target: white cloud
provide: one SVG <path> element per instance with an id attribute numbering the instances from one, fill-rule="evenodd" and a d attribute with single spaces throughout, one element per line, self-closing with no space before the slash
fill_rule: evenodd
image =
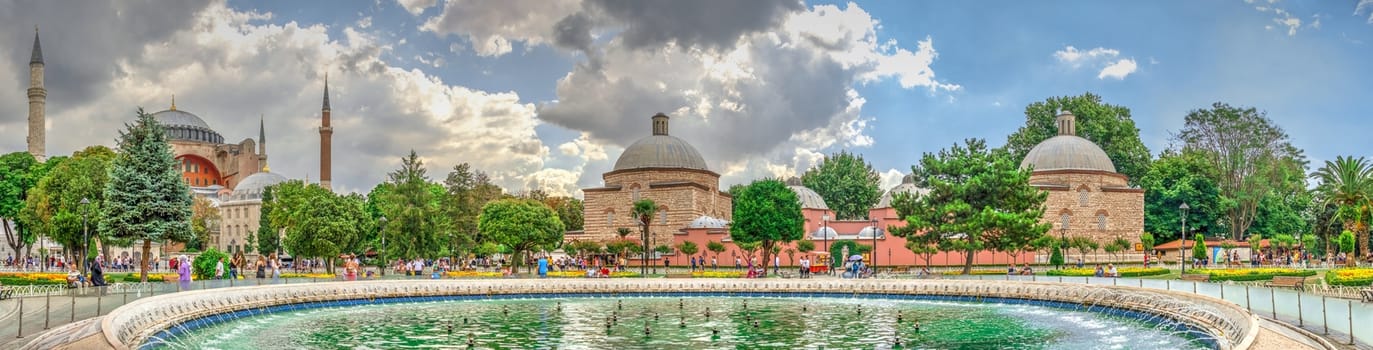
<path id="1" fill-rule="evenodd" d="M 356 24 L 359 28 L 366 29 L 371 27 L 373 21 L 371 16 L 366 16 L 359 19 Z"/>
<path id="2" fill-rule="evenodd" d="M 1121 59 L 1107 66 L 1100 71 L 1098 75 L 1099 79 L 1113 78 L 1119 80 L 1123 79 L 1130 74 L 1136 71 L 1137 65 L 1133 59 Z"/>
<path id="3" fill-rule="evenodd" d="M 1280 18 L 1274 18 L 1273 21 L 1279 25 L 1284 26 L 1288 28 L 1287 35 L 1290 36 L 1295 36 L 1302 23 L 1300 19 L 1295 17 L 1284 17 Z"/>
<path id="4" fill-rule="evenodd" d="M 1085 64 L 1090 64 L 1119 56 L 1119 50 L 1098 47 L 1085 51 L 1081 51 L 1072 46 L 1066 46 L 1064 49 L 1054 52 L 1053 56 L 1061 62 L 1068 64 L 1075 68 L 1079 67 Z"/>
<path id="5" fill-rule="evenodd" d="M 1087 67 L 1094 69 L 1100 68 L 1097 75 L 1098 79 L 1113 78 L 1120 81 L 1137 70 L 1137 62 L 1132 58 L 1117 58 L 1121 55 L 1119 50 L 1101 47 L 1085 50 L 1080 50 L 1070 45 L 1061 50 L 1056 51 L 1052 54 L 1061 64 L 1065 64 L 1072 69 Z M 1150 62 L 1156 63 L 1151 57 Z"/>
<path id="6" fill-rule="evenodd" d="M 553 31 L 553 25 L 561 19 L 580 10 L 581 6 L 577 0 L 523 0 L 477 1 L 445 0 L 441 14 L 429 18 L 419 27 L 423 30 L 436 33 L 441 36 L 460 35 L 467 39 L 472 49 L 481 56 L 499 56 L 512 52 L 515 41 L 533 45 L 550 42 Z"/>
<path id="7" fill-rule="evenodd" d="M 904 177 L 910 169 L 900 169 L 892 168 L 884 172 L 880 173 L 881 181 L 881 190 L 886 191 L 900 184 Z"/>
<path id="8" fill-rule="evenodd" d="M 1369 15 L 1367 23 L 1373 24 L 1373 0 L 1361 0 L 1355 5 L 1354 15 L 1360 15 L 1365 10 L 1369 10 Z"/>
<path id="9" fill-rule="evenodd" d="M 397 0 L 397 3 L 407 11 L 413 15 L 417 16 L 423 13 L 424 10 L 437 4 L 437 0 Z"/>

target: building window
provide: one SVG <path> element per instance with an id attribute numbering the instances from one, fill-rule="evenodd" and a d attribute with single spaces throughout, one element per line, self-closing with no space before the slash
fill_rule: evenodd
<path id="1" fill-rule="evenodd" d="M 1087 206 L 1088 204 L 1089 192 L 1085 187 L 1078 190 L 1079 202 L 1079 206 Z"/>
<path id="2" fill-rule="evenodd" d="M 1107 224 L 1107 215 L 1104 213 L 1100 213 L 1098 214 L 1097 215 L 1097 219 L 1098 229 L 1101 230 L 1106 230 Z"/>
<path id="3" fill-rule="evenodd" d="M 607 215 L 607 226 L 613 226 L 614 224 L 614 213 L 612 212 L 608 212 Z"/>
<path id="4" fill-rule="evenodd" d="M 1069 229 L 1070 227 L 1070 215 L 1068 214 L 1062 214 L 1061 217 L 1061 228 L 1064 229 Z"/>
<path id="5" fill-rule="evenodd" d="M 665 210 L 660 212 L 660 220 L 659 218 L 660 223 L 666 223 L 667 221 L 667 211 Z"/>

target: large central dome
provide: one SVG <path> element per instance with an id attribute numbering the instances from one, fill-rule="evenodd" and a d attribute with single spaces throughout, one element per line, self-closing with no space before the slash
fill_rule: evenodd
<path id="1" fill-rule="evenodd" d="M 223 137 L 210 127 L 205 121 L 196 115 L 182 110 L 178 110 L 173 102 L 170 109 L 151 114 L 164 128 L 169 140 L 179 140 L 219 144 L 223 143 Z"/>
<path id="2" fill-rule="evenodd" d="M 1069 170 L 1078 170 L 1116 172 L 1112 161 L 1102 148 L 1091 141 L 1075 135 L 1075 116 L 1064 110 L 1057 118 L 1059 134 L 1038 144 L 1028 152 L 1020 167 L 1023 169 L 1032 166 L 1034 171 Z"/>
<path id="3" fill-rule="evenodd" d="M 684 140 L 668 135 L 668 116 L 660 113 L 653 117 L 653 135 L 640 139 L 625 149 L 615 163 L 613 170 L 620 170 L 646 168 L 680 168 L 704 170 L 709 170 L 704 159 L 696 149 Z"/>

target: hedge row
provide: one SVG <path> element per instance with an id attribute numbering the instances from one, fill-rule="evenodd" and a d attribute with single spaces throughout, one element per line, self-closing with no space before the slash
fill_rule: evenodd
<path id="1" fill-rule="evenodd" d="M 1200 274 L 1206 274 L 1210 276 L 1210 280 L 1214 282 L 1221 281 L 1255 281 L 1268 280 L 1278 276 L 1303 277 L 1314 276 L 1317 272 L 1313 270 L 1309 270 L 1285 268 L 1240 268 L 1238 269 L 1202 269 L 1188 270 L 1193 273 Z"/>
<path id="2" fill-rule="evenodd" d="M 1162 275 L 1170 273 L 1169 269 L 1163 268 L 1151 268 L 1127 267 L 1117 269 L 1121 276 L 1119 277 L 1137 277 Z M 1047 271 L 1047 275 L 1052 276 L 1081 277 L 1090 277 L 1095 276 L 1095 268 L 1069 268 L 1071 269 L 1051 270 Z"/>
<path id="3" fill-rule="evenodd" d="M 1361 287 L 1373 286 L 1373 268 L 1339 268 L 1327 272 L 1325 278 L 1327 283 L 1333 285 Z"/>

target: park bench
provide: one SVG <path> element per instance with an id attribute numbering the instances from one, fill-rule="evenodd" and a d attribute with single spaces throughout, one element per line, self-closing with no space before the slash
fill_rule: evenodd
<path id="1" fill-rule="evenodd" d="M 1305 277 L 1293 276 L 1275 276 L 1271 281 L 1266 283 L 1266 286 L 1273 287 L 1288 287 L 1300 290 L 1304 287 L 1304 283 Z"/>
<path id="2" fill-rule="evenodd" d="M 1186 281 L 1203 282 L 1209 282 L 1210 278 L 1210 274 L 1182 274 L 1180 279 Z"/>
<path id="3" fill-rule="evenodd" d="M 13 298 L 14 290 L 6 286 L 0 285 L 0 300 L 3 300 Z"/>
<path id="4" fill-rule="evenodd" d="M 1373 287 L 1371 287 L 1367 289 L 1364 289 L 1360 291 L 1362 296 L 1363 302 L 1373 302 Z"/>

